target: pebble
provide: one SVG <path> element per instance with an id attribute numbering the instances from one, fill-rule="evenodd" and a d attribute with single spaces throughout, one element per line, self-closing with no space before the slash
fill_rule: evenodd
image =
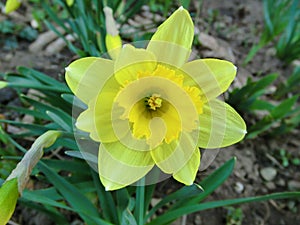
<path id="1" fill-rule="evenodd" d="M 286 185 L 285 180 L 281 178 L 277 180 L 276 181 L 276 185 L 283 187 Z"/>
<path id="2" fill-rule="evenodd" d="M 266 182 L 265 185 L 266 186 L 268 190 L 275 190 L 276 188 L 276 184 L 275 186 L 274 182 L 269 181 L 271 182 Z"/>
<path id="3" fill-rule="evenodd" d="M 271 181 L 276 177 L 277 173 L 276 169 L 272 167 L 266 167 L 262 169 L 261 168 L 260 173 L 264 180 L 269 181 Z"/>
<path id="4" fill-rule="evenodd" d="M 289 181 L 287 185 L 288 185 L 288 189 L 292 191 L 300 191 L 300 181 L 290 180 L 292 181 Z"/>
<path id="5" fill-rule="evenodd" d="M 9 62 L 13 57 L 14 55 L 11 53 L 6 54 L 3 58 L 3 61 Z"/>
<path id="6" fill-rule="evenodd" d="M 241 193 L 242 193 L 244 189 L 244 185 L 240 182 L 236 182 L 234 186 L 235 191 L 240 194 Z"/>
<path id="7" fill-rule="evenodd" d="M 196 215 L 194 220 L 194 224 L 197 225 L 201 225 L 202 223 L 201 216 L 200 215 Z"/>

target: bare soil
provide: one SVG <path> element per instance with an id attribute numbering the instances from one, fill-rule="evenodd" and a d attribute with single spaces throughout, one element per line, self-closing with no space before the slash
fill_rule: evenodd
<path id="1" fill-rule="evenodd" d="M 230 59 L 239 68 L 237 78 L 231 88 L 242 86 L 248 77 L 253 78 L 266 75 L 271 72 L 278 72 L 282 75 L 281 79 L 288 75 L 292 69 L 283 65 L 275 56 L 272 44 L 260 50 L 251 63 L 243 67 L 243 61 L 253 43 L 257 43 L 259 39 L 259 33 L 263 27 L 262 4 L 259 0 L 234 0 L 230 1 L 203 1 L 202 10 L 195 26 L 200 30 L 216 40 L 222 51 L 218 51 L 208 44 L 194 49 L 199 56 L 206 57 L 214 56 L 221 58 Z M 278 155 L 279 149 L 284 149 L 295 157 L 300 157 L 300 135 L 299 128 L 288 135 L 272 138 L 266 136 L 251 140 L 246 140 L 239 144 L 221 150 L 215 159 L 208 168 L 198 174 L 197 181 L 200 181 L 233 156 L 237 157 L 236 166 L 234 172 L 226 182 L 205 201 L 210 201 L 253 196 L 284 191 L 300 190 L 300 167 L 293 165 L 284 168 Z M 300 200 L 289 200 L 260 202 L 235 206 L 241 208 L 243 216 L 242 221 L 228 222 L 229 208 L 220 208 L 192 214 L 187 216 L 185 225 L 232 225 L 236 224 L 255 225 L 293 225 L 300 224 Z M 34 68 L 58 79 L 63 81 L 64 68 L 75 56 L 67 50 L 50 55 L 46 55 L 42 52 L 34 53 L 29 52 L 28 47 L 30 43 L 19 39 L 19 47 L 12 51 L 4 49 L 0 51 L 0 73 L 15 71 L 16 66 L 25 66 Z M 47 219 L 31 210 L 18 207 L 14 217 L 21 224 L 51 224 Z M 8 89 L 0 90 L 0 104 L 12 104 L 17 97 L 15 93 Z M 262 177 L 261 172 L 265 168 L 270 168 L 276 171 L 276 176 L 268 181 Z M 164 185 L 163 191 L 173 190 L 177 187 L 170 180 L 171 186 Z M 179 220 L 173 224 L 184 224 Z M 6 114 L 2 109 L 0 113 Z M 156 193 L 158 197 L 162 195 Z"/>

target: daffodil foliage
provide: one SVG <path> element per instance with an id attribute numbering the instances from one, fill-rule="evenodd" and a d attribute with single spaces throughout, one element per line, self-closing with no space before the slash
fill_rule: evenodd
<path id="1" fill-rule="evenodd" d="M 110 48 L 108 53 L 112 51 L 117 52 L 111 60 L 103 58 L 89 57 L 76 60 L 66 68 L 66 80 L 73 93 L 89 107 L 77 117 L 76 128 L 88 132 L 93 140 L 100 143 L 98 157 L 98 168 L 100 179 L 108 191 L 118 189 L 138 181 L 151 171 L 155 165 L 166 174 L 170 174 L 178 181 L 188 185 L 193 183 L 200 164 L 200 153 L 199 148 L 217 148 L 231 145 L 241 140 L 246 132 L 245 123 L 238 113 L 230 106 L 216 97 L 226 91 L 236 75 L 237 68 L 229 61 L 214 59 L 200 59 L 189 61 L 194 33 L 194 25 L 188 12 L 181 7 L 176 11 L 162 24 L 158 28 L 145 49 L 137 48 L 128 43 L 116 51 Z"/>

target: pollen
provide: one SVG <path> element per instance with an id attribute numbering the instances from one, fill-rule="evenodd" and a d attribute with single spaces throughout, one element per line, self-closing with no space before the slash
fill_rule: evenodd
<path id="1" fill-rule="evenodd" d="M 161 99 L 159 94 L 152 94 L 152 96 L 151 97 L 147 97 L 145 101 L 147 107 L 153 110 L 157 110 L 156 109 L 161 107 L 162 103 L 162 99 Z"/>

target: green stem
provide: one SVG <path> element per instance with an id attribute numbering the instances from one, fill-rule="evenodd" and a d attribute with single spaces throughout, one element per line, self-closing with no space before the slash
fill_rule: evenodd
<path id="1" fill-rule="evenodd" d="M 135 217 L 137 220 L 137 224 L 139 225 L 143 225 L 144 223 L 144 213 L 145 195 L 145 178 L 143 177 L 138 183 L 136 194 L 136 202 Z"/>

